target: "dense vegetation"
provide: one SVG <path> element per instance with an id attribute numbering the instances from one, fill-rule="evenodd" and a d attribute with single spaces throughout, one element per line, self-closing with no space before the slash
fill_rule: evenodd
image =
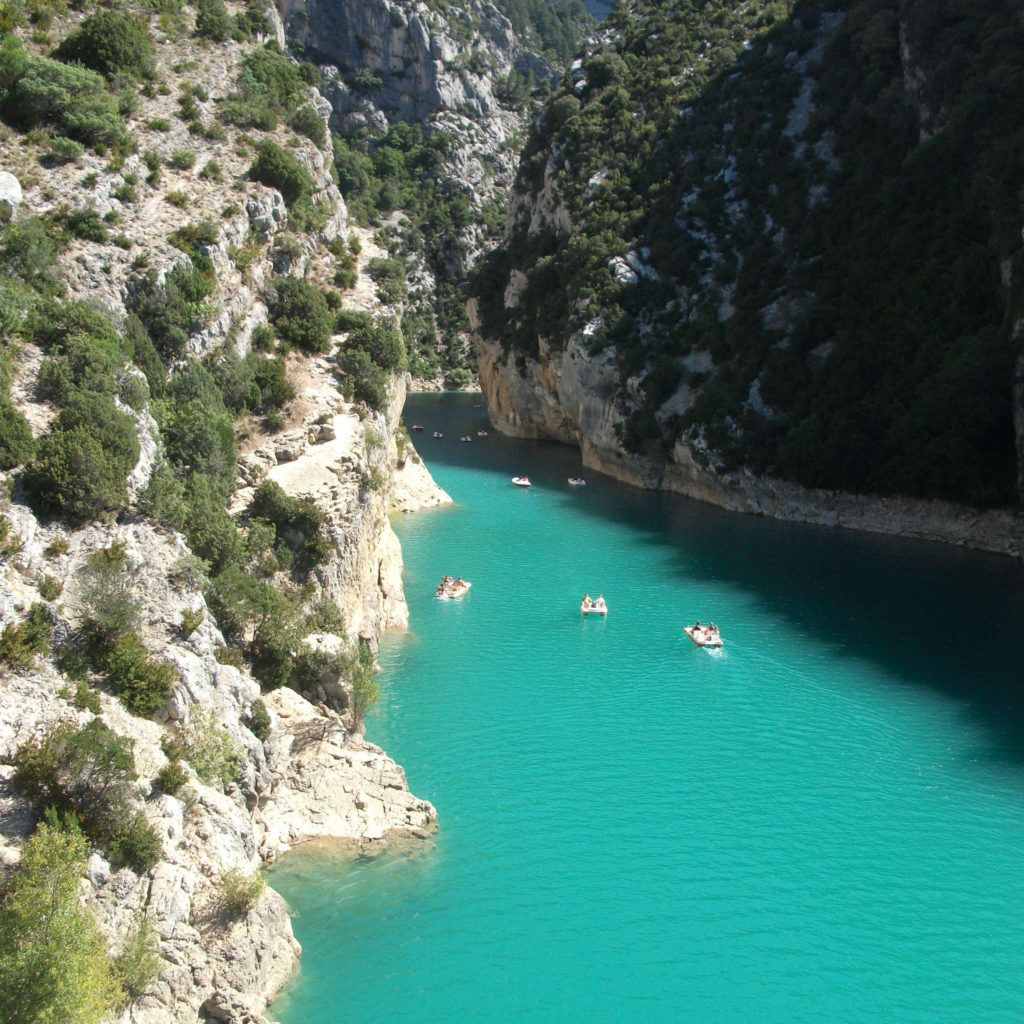
<path id="1" fill-rule="evenodd" d="M 551 100 L 523 155 L 520 186 L 536 192 L 552 153 L 558 170 L 558 197 L 574 223 L 570 235 L 516 223 L 508 244 L 482 268 L 477 284 L 489 334 L 517 353 L 534 354 L 541 336 L 557 349 L 588 324 L 591 351 L 614 346 L 627 422 L 621 438 L 627 449 L 660 457 L 682 436 L 724 469 L 741 465 L 813 486 L 938 497 L 985 505 L 1015 501 L 1016 478 L 1011 394 L 1019 300 L 1001 284 L 1000 271 L 1020 264 L 1019 199 L 1024 173 L 1014 155 L 1023 141 L 1024 32 L 1009 5 L 909 3 L 882 0 L 818 3 L 749 5 L 710 1 L 672 7 L 641 3 L 618 7 L 609 18 L 613 39 L 589 48 L 583 67 Z M 511 268 L 524 269 L 528 281 L 514 318 L 500 303 Z M 697 398 L 682 414 L 668 415 L 660 407 L 684 384 Z M 635 398 L 627 399 L 625 381 L 636 378 Z M 694 357 L 710 353 L 710 371 Z"/>
<path id="2" fill-rule="evenodd" d="M 147 986 L 156 974 L 158 962 L 152 930 L 142 918 L 136 921 L 116 957 L 109 956 L 106 939 L 91 911 L 80 902 L 79 887 L 90 845 L 71 817 L 61 821 L 53 811 L 24 845 L 21 859 L 8 884 L 6 897 L 0 909 L 0 1018 L 8 1024 L 96 1024 Z"/>

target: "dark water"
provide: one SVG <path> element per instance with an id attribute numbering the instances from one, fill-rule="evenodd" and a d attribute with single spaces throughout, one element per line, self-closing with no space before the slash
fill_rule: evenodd
<path id="1" fill-rule="evenodd" d="M 574 452 L 553 445 L 474 435 L 487 418 L 471 396 L 411 397 L 404 419 L 425 425 L 417 446 L 457 506 L 400 519 L 412 630 L 383 644 L 382 702 L 366 730 L 406 767 L 412 791 L 435 802 L 442 822 L 435 846 L 352 864 L 328 854 L 292 854 L 273 875 L 296 912 L 295 930 L 305 949 L 301 977 L 273 1008 L 284 1024 L 318 1024 L 374 1015 L 394 1021 L 1019 1021 L 1024 1019 L 1024 797 L 1024 579 L 1019 562 L 932 545 L 744 517 L 590 476 L 586 489 L 570 490 L 565 478 L 584 473 Z M 717 620 L 727 645 L 719 655 L 695 649 L 680 628 L 697 618 Z M 474 588 L 459 603 L 433 600 L 433 583 L 445 571 L 471 579 Z M 606 621 L 581 618 L 577 605 L 583 589 L 603 592 L 611 609 Z M 512 487 L 509 478 L 525 472 L 535 485 L 527 492 Z"/>

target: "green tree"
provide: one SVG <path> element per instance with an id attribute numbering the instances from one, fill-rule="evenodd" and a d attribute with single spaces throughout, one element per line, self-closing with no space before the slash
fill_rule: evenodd
<path id="1" fill-rule="evenodd" d="M 0 913 L 0 1018 L 7 1024 L 95 1024 L 113 1011 L 120 994 L 103 936 L 91 912 L 82 904 L 77 890 L 90 844 L 80 832 L 61 829 L 52 823 L 42 823 L 25 845 Z"/>
<path id="2" fill-rule="evenodd" d="M 195 28 L 198 36 L 209 39 L 214 42 L 224 42 L 232 33 L 232 21 L 222 0 L 197 0 Z"/>
<path id="3" fill-rule="evenodd" d="M 323 294 L 313 285 L 297 277 L 286 277 L 277 282 L 277 296 L 271 306 L 271 319 L 280 338 L 287 344 L 313 354 L 326 352 L 330 348 L 334 319 Z"/>
<path id="4" fill-rule="evenodd" d="M 100 11 L 86 17 L 75 31 L 68 35 L 57 50 L 57 56 L 62 61 L 81 64 L 110 78 L 116 75 L 142 76 L 151 69 L 153 61 L 153 44 L 145 24 L 132 14 L 118 10 Z"/>

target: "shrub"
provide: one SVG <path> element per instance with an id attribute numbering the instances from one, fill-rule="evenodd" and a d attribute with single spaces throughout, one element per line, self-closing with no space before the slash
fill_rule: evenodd
<path id="1" fill-rule="evenodd" d="M 9 470 L 30 460 L 35 452 L 36 444 L 27 420 L 13 405 L 5 395 L 0 395 L 0 469 Z"/>
<path id="2" fill-rule="evenodd" d="M 311 139 L 318 147 L 322 148 L 326 141 L 326 130 L 324 122 L 320 115 L 312 105 L 307 105 L 298 109 L 294 115 L 292 121 L 294 128 L 301 134 Z"/>
<path id="3" fill-rule="evenodd" d="M 177 672 L 173 665 L 153 659 L 139 637 L 133 633 L 125 633 L 119 637 L 104 659 L 109 681 L 126 707 L 134 714 L 149 718 L 165 704 L 178 677 Z"/>
<path id="4" fill-rule="evenodd" d="M 186 519 L 185 532 L 192 551 L 211 565 L 212 572 L 220 573 L 239 559 L 241 544 L 234 519 L 229 515 L 225 506 L 225 495 L 216 482 L 201 474 L 193 474 L 187 482 L 185 495 L 188 511 Z"/>
<path id="5" fill-rule="evenodd" d="M 26 743 L 14 754 L 15 779 L 38 808 L 54 807 L 62 813 L 71 812 L 77 815 L 85 832 L 115 863 L 127 863 L 137 871 L 146 869 L 157 860 L 160 848 L 159 839 L 133 805 L 136 779 L 132 741 L 117 735 L 98 718 L 79 728 L 71 723 L 62 723 L 49 730 L 43 738 Z"/>
<path id="6" fill-rule="evenodd" d="M 256 698 L 250 706 L 249 713 L 243 718 L 243 722 L 246 726 L 260 741 L 264 741 L 269 737 L 272 725 L 270 716 L 265 704 L 261 698 Z"/>
<path id="7" fill-rule="evenodd" d="M 65 226 L 71 235 L 80 239 L 101 243 L 107 240 L 108 233 L 100 215 L 95 209 L 81 209 L 69 212 L 65 220 Z"/>
<path id="8" fill-rule="evenodd" d="M 209 785 L 218 784 L 222 787 L 237 780 L 244 760 L 244 754 L 230 734 L 218 726 L 212 710 L 205 710 L 193 705 L 188 722 L 179 732 L 178 739 L 181 745 L 182 759 L 187 760 L 200 779 Z"/>
<path id="9" fill-rule="evenodd" d="M 40 581 L 38 587 L 41 597 L 46 601 L 54 601 L 61 593 L 63 589 L 63 584 L 57 580 L 51 575 L 47 574 Z"/>
<path id="10" fill-rule="evenodd" d="M 220 181 L 223 175 L 220 165 L 215 159 L 211 159 L 202 167 L 198 173 L 198 178 L 216 181 Z"/>
<path id="11" fill-rule="evenodd" d="M 122 545 L 113 545 L 90 554 L 82 571 L 80 582 L 80 597 L 84 614 L 84 631 L 94 648 L 111 648 L 119 637 L 133 631 L 136 627 L 139 615 L 139 602 L 133 593 L 138 573 L 129 565 Z"/>
<path id="12" fill-rule="evenodd" d="M 25 471 L 25 482 L 37 510 L 57 514 L 73 525 L 104 518 L 124 507 L 127 502 L 126 476 L 139 459 L 139 448 L 134 419 L 118 410 L 109 396 L 90 392 L 73 393 L 57 418 L 53 433 L 40 442 L 36 457 Z"/>
<path id="13" fill-rule="evenodd" d="M 275 527 L 276 535 L 289 547 L 296 558 L 296 568 L 307 571 L 324 560 L 329 552 L 329 544 L 325 545 L 327 539 L 323 533 L 327 520 L 326 515 L 310 499 L 298 499 L 288 496 L 275 481 L 266 480 L 257 487 L 249 510 L 252 518 L 265 520 Z"/>
<path id="14" fill-rule="evenodd" d="M 312 192 L 314 184 L 313 180 L 306 168 L 293 156 L 276 144 L 268 140 L 263 140 L 259 145 L 256 158 L 249 170 L 250 177 L 269 187 L 278 189 L 289 207 L 294 206 L 302 197 L 307 196 Z"/>
<path id="15" fill-rule="evenodd" d="M 183 636 L 188 637 L 197 630 L 204 620 L 204 612 L 200 609 L 185 609 L 182 614 L 180 629 Z"/>
<path id="16" fill-rule="evenodd" d="M 137 999 L 157 976 L 160 970 L 161 960 L 157 952 L 157 937 L 152 923 L 138 912 L 120 950 L 113 960 L 114 974 L 124 997 L 128 999 Z"/>
<path id="17" fill-rule="evenodd" d="M 47 161 L 54 164 L 63 164 L 77 162 L 86 149 L 80 142 L 63 136 L 56 136 L 49 141 L 45 156 Z"/>
<path id="18" fill-rule="evenodd" d="M 49 609 L 43 603 L 34 603 L 23 622 L 7 624 L 0 635 L 0 661 L 14 668 L 29 669 L 34 665 L 36 657 L 49 652 L 53 625 Z"/>
<path id="19" fill-rule="evenodd" d="M 195 28 L 197 35 L 215 42 L 223 42 L 232 34 L 232 22 L 222 0 L 197 0 Z"/>
<path id="20" fill-rule="evenodd" d="M 0 911 L 0 1018 L 9 1024 L 35 1024 L 44 1020 L 53 1024 L 96 1024 L 114 1011 L 120 992 L 106 949 L 106 940 L 92 913 L 80 900 L 79 887 L 90 843 L 75 827 L 60 828 L 54 818 L 41 824 L 25 844 Z"/>
<path id="21" fill-rule="evenodd" d="M 234 920 L 246 914 L 256 906 L 266 887 L 266 878 L 258 871 L 248 874 L 236 868 L 220 876 L 216 883 L 215 908 L 218 913 L 229 920 Z"/>
<path id="22" fill-rule="evenodd" d="M 172 151 L 169 162 L 174 168 L 181 170 L 186 170 L 190 169 L 194 166 L 196 159 L 196 155 L 193 151 L 182 148 L 176 148 Z"/>
<path id="23" fill-rule="evenodd" d="M 271 303 L 271 319 L 279 337 L 285 344 L 296 347 L 313 354 L 326 352 L 330 349 L 333 318 L 323 295 L 315 286 L 295 277 L 286 277 L 278 282 L 276 299 Z"/>
<path id="24" fill-rule="evenodd" d="M 77 29 L 66 37 L 55 54 L 62 61 L 79 63 L 110 78 L 116 75 L 141 76 L 151 71 L 153 60 L 153 45 L 145 25 L 139 18 L 119 10 L 97 12 L 86 17 Z"/>
<path id="25" fill-rule="evenodd" d="M 170 795 L 175 795 L 188 780 L 188 773 L 179 760 L 172 759 L 158 771 L 158 780 L 161 788 Z"/>
<path id="26" fill-rule="evenodd" d="M 343 375 L 342 390 L 352 400 L 365 402 L 370 408 L 382 410 L 387 406 L 389 378 L 388 374 L 375 364 L 369 354 L 363 349 L 346 347 L 337 355 L 337 364 Z"/>
<path id="27" fill-rule="evenodd" d="M 103 78 L 87 68 L 38 57 L 25 57 L 15 72 L 13 81 L 8 85 L 3 103 L 3 111 L 7 119 L 21 127 L 30 128 L 39 124 L 53 125 L 62 135 L 94 147 L 112 144 L 124 138 L 125 126 L 119 111 L 116 97 L 108 92 Z M 5 77 L 0 69 L 0 79 Z"/>
<path id="28" fill-rule="evenodd" d="M 216 282 L 203 275 L 199 269 L 178 265 L 167 273 L 164 283 L 159 283 L 157 272 L 151 269 L 143 278 L 133 281 L 128 306 L 138 317 L 159 354 L 168 361 L 180 358 L 185 352 L 191 330 L 199 328 L 209 313 L 204 301 L 214 290 Z"/>

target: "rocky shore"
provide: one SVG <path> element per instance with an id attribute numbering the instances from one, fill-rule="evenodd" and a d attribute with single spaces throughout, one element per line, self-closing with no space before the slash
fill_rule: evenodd
<path id="1" fill-rule="evenodd" d="M 978 510 L 945 502 L 808 489 L 783 480 L 759 477 L 747 471 L 720 472 L 683 440 L 676 444 L 667 459 L 657 461 L 629 454 L 622 448 L 615 431 L 624 421 L 613 397 L 615 370 L 612 351 L 597 359 L 586 353 L 583 339 L 575 337 L 556 355 L 542 341 L 539 360 L 525 359 L 521 367 L 504 354 L 499 343 L 477 337 L 481 387 L 495 428 L 512 436 L 555 440 L 579 448 L 584 465 L 637 487 L 667 490 L 733 511 L 792 521 L 834 526 L 957 545 L 1017 557 L 1024 555 L 1024 515 L 1012 510 Z"/>

